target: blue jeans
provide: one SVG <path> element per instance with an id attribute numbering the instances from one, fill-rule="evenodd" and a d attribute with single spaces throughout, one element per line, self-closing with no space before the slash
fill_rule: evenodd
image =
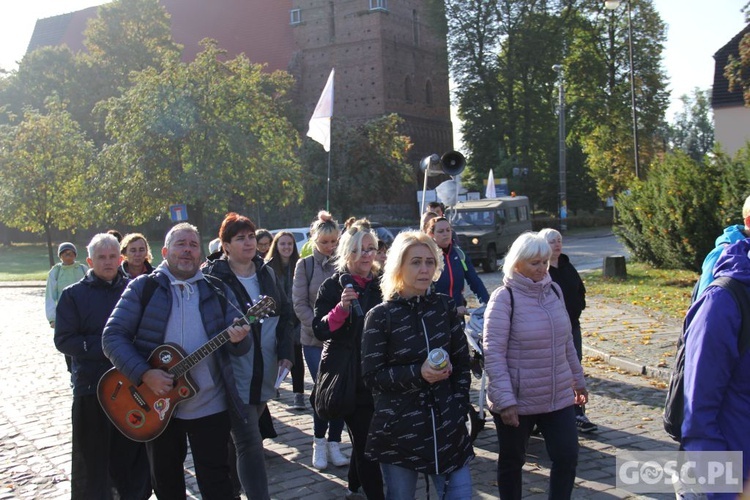
<path id="1" fill-rule="evenodd" d="M 435 498 L 439 500 L 468 500 L 472 498 L 472 485 L 470 467 L 466 465 L 448 474 L 437 475 L 428 474 L 435 488 L 436 494 Z M 417 482 L 420 473 L 396 465 L 380 463 L 386 488 L 386 500 L 414 500 Z"/>
<path id="2" fill-rule="evenodd" d="M 249 415 L 246 423 L 233 416 L 231 434 L 235 444 L 237 456 L 237 472 L 243 488 L 248 498 L 252 500 L 269 500 L 268 484 L 264 453 L 263 442 L 258 424 L 260 416 L 264 410 L 266 405 L 249 405 Z"/>
<path id="3" fill-rule="evenodd" d="M 344 419 L 336 419 L 329 421 L 318 416 L 313 407 L 314 433 L 315 438 L 324 438 L 327 430 L 328 434 L 328 441 L 341 442 L 341 437 L 344 425 Z M 306 364 L 313 380 L 316 380 L 323 348 L 318 346 L 307 346 L 303 345 L 302 347 Z"/>
<path id="4" fill-rule="evenodd" d="M 535 425 L 539 428 L 544 438 L 547 451 L 552 462 L 548 495 L 550 500 L 563 500 L 571 497 L 575 479 L 578 454 L 578 436 L 573 405 L 557 411 L 533 415 L 519 415 L 519 427 L 505 426 L 499 414 L 493 414 L 497 432 L 499 447 L 499 454 L 497 466 L 497 479 L 500 500 L 520 500 L 522 496 L 522 468 L 526 460 L 526 452 L 530 434 Z"/>

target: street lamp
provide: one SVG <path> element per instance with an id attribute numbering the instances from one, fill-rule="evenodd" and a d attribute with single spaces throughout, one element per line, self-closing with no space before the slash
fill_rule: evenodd
<path id="1" fill-rule="evenodd" d="M 633 131 L 634 152 L 635 172 L 636 178 L 640 178 L 639 171 L 639 146 L 637 116 L 635 85 L 635 75 L 633 61 L 633 36 L 631 18 L 631 0 L 625 0 L 627 4 L 628 26 L 629 59 L 630 73 L 631 100 Z M 605 8 L 609 10 L 614 10 L 619 7 L 623 0 L 605 0 Z"/>
<path id="2" fill-rule="evenodd" d="M 567 219 L 566 190 L 566 168 L 565 113 L 564 82 L 564 70 L 561 64 L 556 64 L 551 67 L 558 75 L 559 97 L 558 109 L 559 119 L 559 206 L 560 232 L 567 231 L 566 217 Z"/>

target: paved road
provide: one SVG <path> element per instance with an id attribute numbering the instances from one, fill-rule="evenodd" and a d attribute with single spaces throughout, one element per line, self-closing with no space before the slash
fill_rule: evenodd
<path id="1" fill-rule="evenodd" d="M 0 309 L 3 313 L 0 334 L 0 365 L 3 369 L 0 393 L 0 500 L 14 498 L 69 498 L 70 444 L 70 415 L 71 394 L 62 356 L 54 349 L 51 331 L 43 318 L 43 291 L 39 288 L 0 288 Z M 591 393 L 590 416 L 601 428 L 597 434 L 580 436 L 581 451 L 574 499 L 608 499 L 632 497 L 626 492 L 615 488 L 615 454 L 622 449 L 640 450 L 676 449 L 661 430 L 660 415 L 664 394 L 663 383 L 643 377 L 631 375 L 604 363 L 588 360 L 586 369 Z M 275 440 L 266 440 L 266 453 L 272 497 L 282 499 L 304 498 L 308 500 L 344 498 L 346 468 L 334 468 L 321 472 L 311 469 L 312 420 L 310 411 L 301 412 L 287 409 L 292 397 L 291 386 L 284 384 L 280 400 L 270 402 L 279 435 Z M 495 465 L 497 445 L 491 420 L 476 442 L 476 458 L 472 464 L 474 498 L 487 499 L 496 498 Z M 524 482 L 525 498 L 544 498 L 550 465 L 541 439 L 532 438 Z M 190 497 L 197 496 L 192 467 L 187 463 Z"/>
<path id="2" fill-rule="evenodd" d="M 602 268 L 604 257 L 615 255 L 622 255 L 629 256 L 629 252 L 624 247 L 615 237 L 610 229 L 593 228 L 593 229 L 579 230 L 563 236 L 563 252 L 567 254 L 571 259 L 572 264 L 580 271 L 586 271 Z"/>
<path id="3" fill-rule="evenodd" d="M 570 257 L 572 263 L 580 273 L 602 268 L 604 258 L 613 255 L 623 255 L 629 258 L 629 252 L 617 239 L 610 228 L 585 228 L 566 233 L 563 237 L 563 252 Z M 482 275 L 483 279 L 489 278 L 491 283 L 495 283 L 492 279 L 492 273 Z M 501 270 L 504 259 L 499 259 L 499 267 Z"/>

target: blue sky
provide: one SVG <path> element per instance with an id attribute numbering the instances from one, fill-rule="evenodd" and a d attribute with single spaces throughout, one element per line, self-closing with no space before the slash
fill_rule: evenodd
<path id="1" fill-rule="evenodd" d="M 653 0 L 656 8 L 668 26 L 668 39 L 664 54 L 664 65 L 669 76 L 673 103 L 683 94 L 691 92 L 694 87 L 707 88 L 712 84 L 714 65 L 712 55 L 744 26 L 744 19 L 740 9 L 747 0 Z M 3 3 L 0 19 L 0 68 L 14 69 L 24 53 L 32 33 L 36 19 L 52 16 L 100 4 L 103 0 L 10 0 Z M 669 120 L 679 108 L 674 103 L 666 115 Z"/>

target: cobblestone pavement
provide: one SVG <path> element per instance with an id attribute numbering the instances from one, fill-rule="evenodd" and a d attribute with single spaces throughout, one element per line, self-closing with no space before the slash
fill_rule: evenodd
<path id="1" fill-rule="evenodd" d="M 0 308 L 3 312 L 0 330 L 2 378 L 0 404 L 0 500 L 14 498 L 69 499 L 71 391 L 62 355 L 55 350 L 43 311 L 43 288 L 1 287 Z M 627 370 L 662 362 L 671 363 L 669 342 L 679 333 L 679 325 L 646 316 L 637 309 L 609 305 L 592 297 L 583 319 L 585 335 L 584 341 L 590 349 L 611 350 L 608 354 L 628 356 L 632 364 L 620 368 L 606 362 L 604 355 L 584 359 L 591 399 L 587 414 L 599 427 L 599 432 L 580 436 L 580 454 L 574 499 L 641 498 L 615 488 L 615 457 L 619 450 L 674 450 L 677 446 L 666 437 L 661 427 L 661 408 L 664 398 L 664 381 L 633 374 Z M 280 399 L 269 402 L 279 437 L 265 442 L 271 497 L 281 499 L 305 498 L 309 500 L 343 498 L 346 491 L 346 467 L 333 467 L 321 472 L 311 468 L 312 418 L 310 410 L 298 411 L 288 409 L 292 399 L 291 385 L 284 383 Z M 485 499 L 496 498 L 495 462 L 497 457 L 496 438 L 491 418 L 475 443 L 476 458 L 471 464 L 475 498 Z M 545 498 L 550 465 L 542 439 L 533 437 L 531 441 L 524 479 L 525 499 Z M 186 465 L 189 498 L 199 498 L 191 462 Z M 499 281 L 499 273 L 482 275 L 492 290 Z M 350 452 L 348 439 L 344 437 L 343 451 Z M 642 342 L 646 334 L 651 335 L 651 342 Z M 669 498 L 664 495 L 647 498 Z"/>

